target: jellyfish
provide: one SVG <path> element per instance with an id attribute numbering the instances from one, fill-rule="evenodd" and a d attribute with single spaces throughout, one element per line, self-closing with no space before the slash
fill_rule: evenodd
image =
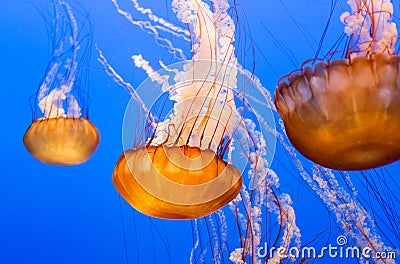
<path id="1" fill-rule="evenodd" d="M 88 26 L 87 16 L 81 29 L 78 28 L 78 22 L 69 4 L 64 1 L 54 1 L 54 24 L 49 30 L 51 34 L 51 59 L 48 64 L 43 80 L 34 97 L 32 123 L 24 134 L 23 141 L 26 148 L 32 156 L 44 163 L 59 165 L 75 165 L 86 161 L 94 152 L 99 142 L 99 133 L 96 127 L 89 121 L 87 105 L 88 99 L 87 80 L 87 66 L 91 42 L 91 32 L 85 33 L 84 26 Z"/>
<path id="2" fill-rule="evenodd" d="M 228 36 L 217 38 L 222 34 L 215 29 L 211 29 L 205 34 L 201 35 L 199 26 L 195 24 L 198 18 L 186 11 L 179 15 L 193 27 L 193 34 L 199 38 L 198 43 L 199 47 L 195 51 L 192 61 L 183 64 L 181 70 L 178 64 L 168 69 L 174 72 L 174 76 L 169 76 L 162 73 L 158 74 L 162 86 L 161 90 L 168 93 L 171 99 L 175 102 L 172 111 L 164 121 L 149 120 L 150 125 L 154 130 L 145 144 L 136 144 L 133 149 L 124 152 L 117 163 L 113 175 L 113 181 L 116 188 L 123 197 L 136 209 L 150 216 L 171 219 L 189 219 L 202 217 L 216 211 L 237 196 L 242 185 L 242 174 L 233 164 L 226 163 L 223 158 L 232 138 L 231 134 L 242 126 L 237 116 L 233 91 L 228 85 L 236 80 L 235 61 L 227 51 L 233 34 L 229 27 L 224 33 Z M 199 13 L 207 28 L 213 27 L 212 20 L 207 17 L 213 15 L 206 9 L 200 9 Z M 210 42 L 218 41 L 223 48 L 209 46 Z M 133 59 L 139 64 L 144 60 L 140 56 Z M 190 12 L 199 4 L 193 2 Z M 227 56 L 226 61 L 220 60 L 223 55 Z M 178 9 L 179 2 L 172 4 Z M 174 78 L 172 87 L 169 78 Z M 155 114 L 148 113 L 149 117 Z M 164 114 L 165 109 L 159 114 Z"/>
<path id="3" fill-rule="evenodd" d="M 136 20 L 135 16 L 121 7 L 119 1 L 111 0 L 117 11 L 133 25 L 152 35 L 158 44 L 166 49 L 179 62 L 169 65 L 159 60 L 160 70 L 155 70 L 141 53 L 132 56 L 133 63 L 146 72 L 148 78 L 136 88 L 122 77 L 110 63 L 98 45 L 99 59 L 107 74 L 132 96 L 125 113 L 123 128 L 123 143 L 125 151 L 121 155 L 113 172 L 113 182 L 120 195 L 134 208 L 152 217 L 168 219 L 192 219 L 193 247 L 189 257 L 192 262 L 209 257 L 211 262 L 217 263 L 229 260 L 235 263 L 258 263 L 257 250 L 265 234 L 272 241 L 271 245 L 287 248 L 292 245 L 300 248 L 300 230 L 296 224 L 296 216 L 290 195 L 279 190 L 279 178 L 270 167 L 275 147 L 276 133 L 272 112 L 274 108 L 272 98 L 252 72 L 244 68 L 245 61 L 239 62 L 240 53 L 247 49 L 244 42 L 235 38 L 242 37 L 236 7 L 227 1 L 214 0 L 209 3 L 201 1 L 173 1 L 171 7 L 177 18 L 176 23 L 159 17 L 149 8 L 142 7 L 137 1 L 132 1 L 134 9 L 139 15 L 144 15 L 149 21 Z M 170 36 L 189 43 L 191 48 L 190 59 L 186 59 L 188 52 L 180 48 L 178 42 L 170 40 Z M 283 257 L 276 253 L 268 257 L 272 263 L 279 263 Z M 208 242 L 206 248 L 202 244 L 205 225 L 208 235 Z M 272 227 L 265 223 L 273 215 L 277 224 Z M 227 246 L 235 236 L 234 245 Z M 228 226 L 234 229 L 231 235 Z"/>
<path id="4" fill-rule="evenodd" d="M 345 59 L 321 61 L 312 66 L 302 66 L 300 70 L 283 77 L 287 81 L 280 81 L 275 94 L 275 101 L 277 109 L 285 125 L 287 135 L 294 147 L 307 158 L 325 167 L 340 170 L 362 170 L 379 167 L 393 162 L 400 159 L 400 137 L 397 132 L 400 128 L 400 111 L 397 105 L 400 99 L 399 87 L 397 79 L 399 68 L 399 57 L 394 54 L 394 47 L 397 37 L 396 25 L 392 22 L 393 6 L 390 1 L 356 0 L 350 0 L 349 4 L 353 13 L 346 12 L 342 14 L 341 20 L 345 25 L 345 31 L 350 37 Z"/>
<path id="5" fill-rule="evenodd" d="M 390 173 L 390 167 L 397 164 L 376 168 L 396 160 L 391 158 L 395 148 L 390 147 L 380 148 L 379 143 L 393 142 L 392 126 L 396 126 L 396 111 L 394 106 L 397 99 L 397 83 L 392 81 L 397 78 L 397 67 L 394 46 L 397 36 L 396 28 L 391 19 L 393 13 L 392 4 L 388 1 L 347 1 L 353 13 L 344 12 L 341 16 L 341 20 L 345 25 L 345 31 L 349 36 L 345 51 L 345 59 L 331 60 L 341 52 L 335 51 L 330 54 L 327 63 L 314 59 L 305 62 L 299 71 L 295 71 L 284 77 L 285 81 L 279 82 L 275 96 L 277 110 L 283 120 L 280 124 L 281 132 L 279 136 L 282 146 L 293 160 L 302 179 L 326 206 L 334 218 L 341 233 L 348 238 L 347 245 L 354 245 L 359 248 L 369 248 L 373 254 L 388 251 L 397 252 L 398 244 L 397 232 L 398 198 L 398 183 Z M 395 263 L 394 259 L 384 259 L 360 256 L 358 262 Z M 300 157 L 295 149 L 309 159 L 305 161 Z M 348 172 L 343 170 L 366 170 L 357 172 Z M 327 168 L 333 168 L 341 171 L 337 172 Z M 293 146 L 286 142 L 286 136 Z M 317 65 L 304 67 L 310 63 Z"/>
<path id="6" fill-rule="evenodd" d="M 207 8 L 201 8 L 198 12 L 199 18 L 191 13 L 202 5 L 189 1 L 190 10 L 181 10 L 179 18 L 190 25 L 196 44 L 192 60 L 180 65 L 169 66 L 168 71 L 174 72 L 173 76 L 159 73 L 153 78 L 160 82 L 162 92 L 167 92 L 170 98 L 175 102 L 172 111 L 164 121 L 150 120 L 150 125 L 154 129 L 147 142 L 123 153 L 116 165 L 113 176 L 114 185 L 121 195 L 136 209 L 151 216 L 172 219 L 187 219 L 203 217 L 219 209 L 237 196 L 242 185 L 242 174 L 235 166 L 224 161 L 223 157 L 233 138 L 232 134 L 243 126 L 237 112 L 232 84 L 236 86 L 236 61 L 232 54 L 234 50 L 231 46 L 234 28 L 214 29 L 215 20 L 210 18 L 213 14 Z M 144 59 L 136 56 L 134 60 L 137 65 L 144 64 Z M 218 22 L 223 26 L 229 23 L 229 17 Z M 174 8 L 181 8 L 182 3 L 177 1 L 172 4 Z M 200 34 L 200 22 L 206 29 L 206 34 Z M 217 41 L 220 46 L 210 46 Z M 148 116 L 155 116 L 149 112 Z"/>

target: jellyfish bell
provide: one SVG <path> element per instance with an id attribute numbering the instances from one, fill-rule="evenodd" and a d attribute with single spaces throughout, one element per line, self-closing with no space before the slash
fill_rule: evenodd
<path id="1" fill-rule="evenodd" d="M 59 165 L 73 165 L 85 162 L 93 153 L 99 144 L 99 133 L 97 129 L 88 119 L 88 93 L 83 87 L 88 86 L 84 82 L 87 77 L 87 69 L 88 57 L 91 41 L 90 29 L 87 28 L 87 16 L 84 24 L 78 30 L 78 21 L 74 14 L 70 5 L 63 1 L 54 1 L 54 25 L 52 25 L 53 33 L 51 59 L 48 64 L 43 80 L 34 97 L 32 122 L 24 135 L 23 141 L 26 148 L 33 157 L 45 163 Z M 85 30 L 89 31 L 88 35 Z"/>
<path id="2" fill-rule="evenodd" d="M 148 146 L 133 150 L 125 151 L 120 157 L 113 172 L 113 181 L 116 188 L 128 203 L 140 212 L 153 217 L 172 219 L 191 219 L 205 216 L 219 209 L 236 197 L 240 190 L 242 183 L 241 172 L 233 165 L 229 164 L 221 159 L 210 149 L 203 150 L 186 145 L 180 147 L 161 145 L 157 146 Z M 221 193 L 221 189 L 226 191 Z"/>
<path id="3" fill-rule="evenodd" d="M 99 142 L 99 133 L 95 126 L 86 118 L 77 118 L 59 117 L 57 118 L 53 118 L 39 119 L 35 121 L 30 125 L 25 134 L 23 139 L 25 146 L 31 155 L 37 159 L 45 163 L 59 165 L 70 165 L 79 164 L 87 160 L 94 152 Z"/>
<path id="4" fill-rule="evenodd" d="M 400 111 L 397 106 L 400 99 L 400 85 L 398 81 L 399 67 L 399 57 L 392 55 L 390 47 L 393 42 L 379 42 L 377 38 L 378 33 L 374 34 L 368 42 L 363 35 L 364 30 L 354 29 L 348 34 L 352 35 L 359 34 L 357 50 L 350 51 L 346 59 L 318 63 L 313 67 L 306 67 L 299 72 L 289 74 L 287 80 L 279 83 L 275 95 L 275 103 L 278 111 L 284 123 L 287 135 L 294 147 L 306 157 L 312 161 L 325 167 L 341 170 L 361 170 L 373 168 L 385 165 L 400 159 L 400 136 L 397 132 L 400 128 Z M 363 25 L 372 28 L 372 32 L 376 32 L 379 23 L 383 24 L 388 21 L 379 20 L 385 11 L 364 12 L 374 18 L 377 25 Z M 358 15 L 360 4 L 353 9 L 354 15 Z M 346 15 L 347 24 L 351 24 L 351 14 Z M 382 34 L 393 38 L 393 34 Z M 368 5 L 361 8 L 370 8 Z"/>
<path id="5" fill-rule="evenodd" d="M 400 109 L 396 106 L 400 100 L 400 93 L 398 81 L 399 63 L 399 57 L 382 54 L 378 54 L 368 57 L 356 57 L 352 59 L 334 61 L 329 64 L 322 62 L 318 63 L 314 68 L 308 67 L 299 74 L 295 74 L 289 78 L 289 83 L 283 82 L 279 85 L 275 97 L 276 106 L 284 122 L 287 135 L 291 142 L 304 156 L 317 163 L 326 167 L 341 170 L 362 170 L 382 166 L 400 159 L 400 136 L 397 132 L 400 128 Z"/>

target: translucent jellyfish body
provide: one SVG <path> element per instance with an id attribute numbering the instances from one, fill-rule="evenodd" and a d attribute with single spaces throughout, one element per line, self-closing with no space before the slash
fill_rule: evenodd
<path id="1" fill-rule="evenodd" d="M 81 163 L 87 160 L 94 152 L 99 142 L 99 133 L 95 126 L 86 118 L 72 118 L 60 117 L 58 118 L 52 118 L 40 119 L 33 122 L 27 130 L 24 136 L 24 144 L 32 156 L 45 163 L 59 165 L 72 165 Z"/>
<path id="2" fill-rule="evenodd" d="M 278 111 L 284 122 L 288 137 L 294 146 L 305 156 L 314 162 L 329 168 L 344 170 L 360 170 L 378 167 L 400 159 L 400 109 L 398 105 L 400 100 L 399 65 L 400 60 L 399 56 L 390 56 L 383 54 L 377 54 L 370 57 L 363 56 L 345 60 L 336 60 L 329 64 L 321 62 L 314 67 L 307 67 L 300 73 L 289 76 L 289 83 L 283 81 L 279 86 L 275 95 L 275 100 Z"/>
<path id="3" fill-rule="evenodd" d="M 394 47 L 397 37 L 396 25 L 392 22 L 393 4 L 387 0 L 348 0 L 353 13 L 345 12 L 341 15 L 341 20 L 345 25 L 345 33 L 350 36 L 345 59 L 332 61 L 328 63 L 321 62 L 313 67 L 307 67 L 298 73 L 289 74 L 287 81 L 279 83 L 275 96 L 275 101 L 278 111 L 284 122 L 288 137 L 294 146 L 305 156 L 314 162 L 329 168 L 341 170 L 361 170 L 379 167 L 400 159 L 400 137 L 396 131 L 399 131 L 400 112 L 396 106 L 400 100 L 398 74 L 399 76 L 399 57 L 394 55 Z"/>
<path id="4" fill-rule="evenodd" d="M 189 219 L 203 217 L 219 209 L 237 196 L 242 185 L 241 173 L 236 167 L 223 161 L 210 149 L 202 150 L 196 147 L 185 146 L 177 147 L 170 147 L 161 145 L 156 147 L 150 146 L 124 152 L 119 159 L 113 173 L 113 182 L 119 193 L 136 209 L 144 214 L 159 218 L 178 219 Z"/>

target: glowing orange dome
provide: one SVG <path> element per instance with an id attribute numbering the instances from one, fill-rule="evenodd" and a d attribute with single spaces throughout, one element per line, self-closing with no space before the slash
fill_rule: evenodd
<path id="1" fill-rule="evenodd" d="M 52 118 L 40 119 L 33 122 L 26 132 L 23 139 L 26 148 L 35 158 L 45 163 L 60 165 L 73 165 L 81 163 L 87 160 L 93 153 L 97 147 L 99 142 L 99 133 L 95 126 L 86 118 L 75 118 L 60 117 L 56 118 Z"/>
<path id="2" fill-rule="evenodd" d="M 369 57 L 356 57 L 349 60 L 337 60 L 327 64 L 321 61 L 313 68 L 308 67 L 300 73 L 290 75 L 288 79 L 290 83 L 284 82 L 278 85 L 275 95 L 275 103 L 285 126 L 287 135 L 294 147 L 312 161 L 326 167 L 341 170 L 360 170 L 372 168 L 384 165 L 400 159 L 400 88 L 399 69 L 400 57 L 381 54 L 377 54 Z"/>
<path id="3" fill-rule="evenodd" d="M 211 150 L 201 150 L 196 147 L 184 146 L 176 147 L 161 146 L 148 146 L 122 153 L 114 169 L 113 180 L 116 189 L 129 204 L 139 211 L 147 215 L 160 218 L 175 219 L 190 219 L 202 217 L 212 213 L 220 208 L 236 197 L 240 190 L 242 183 L 241 173 L 236 167 L 223 161 Z"/>

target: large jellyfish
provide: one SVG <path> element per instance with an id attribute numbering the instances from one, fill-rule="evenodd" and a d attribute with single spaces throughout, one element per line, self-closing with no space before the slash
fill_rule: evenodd
<path id="1" fill-rule="evenodd" d="M 93 154 L 99 142 L 99 134 L 97 128 L 88 120 L 88 100 L 87 65 L 89 58 L 92 39 L 87 17 L 83 18 L 82 30 L 78 28 L 78 23 L 70 5 L 63 1 L 54 1 L 54 24 L 50 26 L 49 31 L 51 35 L 51 59 L 48 64 L 43 80 L 34 97 L 32 121 L 23 138 L 24 143 L 28 151 L 37 159 L 45 163 L 61 165 L 72 165 L 84 162 Z"/>
<path id="2" fill-rule="evenodd" d="M 146 71 L 149 77 L 137 89 L 127 82 L 107 60 L 102 51 L 98 48 L 100 61 L 109 75 L 133 97 L 125 113 L 123 133 L 125 153 L 121 155 L 113 174 L 114 184 L 122 196 L 135 208 L 149 215 L 164 218 L 194 218 L 205 216 L 204 221 L 207 225 L 210 253 L 203 248 L 200 223 L 202 219 L 195 220 L 192 230 L 194 242 L 190 258 L 192 263 L 208 255 L 214 263 L 225 262 L 228 258 L 235 263 L 262 263 L 257 254 L 261 242 L 267 235 L 272 247 L 280 247 L 287 250 L 289 246 L 300 247 L 300 231 L 296 224 L 296 218 L 290 195 L 279 191 L 279 179 L 270 166 L 275 146 L 276 133 L 272 115 L 273 103 L 270 95 L 251 72 L 243 68 L 238 60 L 242 51 L 247 48 L 237 36 L 241 37 L 237 9 L 226 1 L 172 1 L 172 8 L 180 23 L 187 24 L 187 29 L 157 16 L 150 9 L 141 7 L 137 1 L 132 1 L 135 11 L 140 15 L 146 16 L 149 21 L 136 20 L 133 15 L 120 6 L 118 1 L 112 0 L 118 12 L 132 24 L 153 35 L 155 39 L 181 62 L 168 66 L 160 60 L 161 71 L 154 70 L 141 54 L 132 56 L 134 64 Z M 175 38 L 190 42 L 192 59 L 186 62 L 186 53 L 162 34 L 170 34 Z M 285 257 L 275 252 L 267 257 L 270 263 L 278 263 Z M 228 236 L 236 237 L 236 242 L 227 247 L 231 240 Z M 230 205 L 219 210 L 212 215 L 206 216 L 228 203 Z M 271 227 L 268 222 L 273 215 L 276 219 Z M 242 182 L 240 194 L 236 196 Z M 227 229 L 231 225 L 232 235 Z M 192 170 L 200 168 L 200 173 Z M 219 183 L 213 187 L 214 182 Z"/>
<path id="3" fill-rule="evenodd" d="M 394 142 L 396 135 L 392 130 L 393 126 L 397 126 L 396 116 L 397 92 L 397 64 L 392 62 L 398 60 L 394 53 L 394 46 L 397 36 L 396 28 L 392 21 L 393 8 L 389 1 L 348 1 L 353 13 L 346 12 L 340 16 L 345 25 L 345 31 L 350 37 L 346 45 L 345 59 L 332 61 L 332 56 L 337 56 L 341 52 L 334 51 L 329 57 L 328 63 L 320 62 L 313 67 L 303 67 L 308 63 L 316 63 L 317 59 L 308 60 L 300 70 L 286 76 L 287 80 L 279 83 L 275 97 L 278 112 L 282 117 L 281 127 L 295 147 L 308 158 L 317 163 L 308 168 L 308 162 L 297 156 L 295 150 L 282 139 L 283 146 L 294 160 L 301 176 L 307 184 L 320 198 L 331 212 L 348 244 L 352 244 L 361 249 L 368 248 L 372 254 L 358 255 L 357 260 L 362 263 L 395 263 L 395 257 L 379 258 L 380 252 L 391 252 L 396 255 L 398 244 L 398 187 L 398 182 L 390 173 L 390 168 L 386 167 L 354 173 L 332 171 L 316 164 L 338 169 L 357 170 L 380 166 L 396 160 Z M 388 142 L 391 146 L 386 148 L 381 146 Z M 331 129 L 335 124 L 340 126 L 335 130 Z"/>
<path id="4" fill-rule="evenodd" d="M 237 79 L 228 75 L 235 75 L 235 59 L 229 54 L 227 49 L 233 36 L 232 29 L 227 28 L 226 37 L 213 40 L 213 35 L 222 33 L 216 31 L 201 35 L 199 27 L 193 26 L 194 35 L 199 37 L 198 43 L 199 47 L 194 51 L 193 60 L 183 64 L 183 69 L 179 70 L 177 65 L 168 68 L 175 73 L 173 77 L 160 73 L 153 78 L 161 84 L 161 91 L 168 93 L 171 98 L 175 103 L 172 110 L 164 121 L 150 120 L 149 126 L 154 128 L 150 137 L 143 146 L 139 145 L 130 150 L 123 153 L 114 170 L 113 179 L 115 186 L 122 196 L 136 209 L 151 216 L 166 218 L 197 218 L 210 214 L 223 206 L 236 197 L 240 190 L 242 183 L 241 172 L 234 166 L 223 161 L 223 157 L 233 138 L 232 134 L 240 129 L 243 125 L 237 115 L 233 92 L 229 83 Z M 209 27 L 213 26 L 213 20 L 207 18 L 207 12 L 200 9 L 198 13 Z M 182 12 L 180 16 L 190 24 L 194 24 L 192 15 L 186 10 L 187 14 Z M 207 42 L 221 42 L 222 48 L 202 44 Z M 168 110 L 166 105 L 160 114 L 165 114 Z M 139 64 L 143 59 L 136 57 Z M 149 112 L 150 118 L 155 115 Z M 170 85 L 169 78 L 173 78 Z M 176 8 L 180 6 L 175 3 Z M 198 61 L 202 59 L 207 61 Z"/>
<path id="5" fill-rule="evenodd" d="M 398 78 L 399 72 L 399 57 L 394 55 L 394 47 L 397 37 L 396 25 L 392 22 L 393 6 L 390 1 L 374 0 L 349 0 L 352 13 L 346 12 L 342 14 L 341 19 L 346 26 L 345 31 L 350 37 L 345 59 L 322 61 L 311 67 L 306 67 L 287 76 L 288 82 L 284 81 L 279 83 L 275 96 L 275 101 L 278 111 L 284 122 L 287 135 L 293 145 L 305 156 L 314 162 L 329 168 L 344 170 L 361 170 L 382 166 L 400 159 L 400 111 L 398 104 L 400 97 Z"/>

